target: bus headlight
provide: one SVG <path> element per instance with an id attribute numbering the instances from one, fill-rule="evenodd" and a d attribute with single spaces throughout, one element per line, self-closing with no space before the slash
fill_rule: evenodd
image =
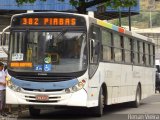
<path id="1" fill-rule="evenodd" d="M 17 86 L 16 85 L 12 83 L 11 78 L 10 79 L 6 78 L 6 85 L 11 89 L 16 92 L 20 92 L 21 91 L 21 87 Z"/>
<path id="2" fill-rule="evenodd" d="M 12 82 L 11 84 L 11 77 L 7 75 L 6 78 L 6 84 L 8 87 L 11 86 Z"/>
<path id="3" fill-rule="evenodd" d="M 77 84 L 74 86 L 70 88 L 66 88 L 65 91 L 67 93 L 75 92 L 83 88 L 86 82 L 84 79 L 82 80 Z"/>
<path id="4" fill-rule="evenodd" d="M 72 89 L 73 91 L 77 91 L 78 90 L 77 86 L 73 86 Z"/>
<path id="5" fill-rule="evenodd" d="M 13 91 L 17 92 L 20 92 L 21 90 L 21 88 L 20 87 L 13 84 L 7 87 L 11 88 Z"/>
<path id="6" fill-rule="evenodd" d="M 65 91 L 66 93 L 70 93 L 70 89 L 68 88 L 66 88 Z"/>

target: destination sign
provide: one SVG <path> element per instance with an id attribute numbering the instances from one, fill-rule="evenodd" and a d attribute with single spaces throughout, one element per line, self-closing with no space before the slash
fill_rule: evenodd
<path id="1" fill-rule="evenodd" d="M 76 26 L 77 24 L 77 19 L 75 18 L 55 18 L 57 17 L 53 18 L 46 18 L 48 17 L 42 18 L 30 18 L 24 17 L 20 19 L 20 24 L 26 26 Z"/>

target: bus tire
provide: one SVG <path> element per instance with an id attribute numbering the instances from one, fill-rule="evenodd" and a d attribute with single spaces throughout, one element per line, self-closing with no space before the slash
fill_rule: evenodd
<path id="1" fill-rule="evenodd" d="M 94 108 L 93 109 L 93 113 L 95 117 L 101 117 L 103 115 L 104 109 L 104 102 L 105 98 L 102 87 L 101 88 L 99 93 L 98 106 Z"/>
<path id="2" fill-rule="evenodd" d="M 35 109 L 34 107 L 30 106 L 29 109 L 30 116 L 35 117 L 40 115 L 40 109 Z"/>
<path id="3" fill-rule="evenodd" d="M 141 89 L 139 85 L 138 84 L 136 92 L 135 101 L 132 102 L 132 106 L 135 108 L 138 108 L 140 104 L 141 98 Z"/>

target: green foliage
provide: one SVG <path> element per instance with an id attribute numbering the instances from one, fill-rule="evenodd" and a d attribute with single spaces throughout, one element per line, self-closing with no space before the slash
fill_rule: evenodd
<path id="1" fill-rule="evenodd" d="M 16 1 L 18 5 L 22 5 L 24 3 L 33 3 L 37 0 L 16 0 Z M 42 1 L 47 1 L 45 0 L 39 0 Z"/>
<path id="2" fill-rule="evenodd" d="M 118 26 L 119 26 L 119 20 L 117 19 L 115 19 L 111 21 L 109 22 L 115 25 Z"/>
<path id="3" fill-rule="evenodd" d="M 74 6 L 77 6 L 79 4 L 81 4 L 77 2 L 79 1 L 71 0 L 70 0 L 70 4 Z"/>
<path id="4" fill-rule="evenodd" d="M 110 6 L 116 9 L 119 7 L 127 7 L 136 6 L 137 4 L 137 0 L 108 0 L 106 3 L 106 7 Z"/>
<path id="5" fill-rule="evenodd" d="M 142 29 L 151 27 L 150 26 L 150 12 L 141 12 L 141 13 L 137 15 L 131 16 L 132 27 L 140 28 Z M 152 27 L 154 28 L 160 26 L 160 21 L 159 23 L 160 17 L 160 12 L 153 12 L 151 13 Z M 129 25 L 128 21 L 128 17 L 125 17 L 121 19 L 122 26 L 127 26 Z M 108 21 L 111 22 L 113 24 L 118 25 L 119 21 L 118 19 L 116 19 Z"/>
<path id="6" fill-rule="evenodd" d="M 152 26 L 155 27 L 160 26 L 160 21 L 159 23 L 160 17 L 160 12 L 154 12 L 156 13 L 152 13 Z"/>

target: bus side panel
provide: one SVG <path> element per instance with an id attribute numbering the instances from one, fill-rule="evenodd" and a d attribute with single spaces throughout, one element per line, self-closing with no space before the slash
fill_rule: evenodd
<path id="1" fill-rule="evenodd" d="M 154 68 L 143 67 L 141 66 L 136 66 L 121 64 L 109 63 L 101 62 L 97 71 L 97 73 L 100 72 L 99 75 L 100 77 L 96 79 L 98 81 L 99 79 L 99 88 L 104 81 L 107 86 L 107 92 L 108 100 L 107 104 L 113 104 L 127 102 L 136 100 L 135 99 L 137 87 L 139 83 L 141 84 L 142 98 L 142 99 L 153 94 L 154 92 L 154 78 L 155 80 L 154 72 Z M 95 80 L 91 81 L 94 82 Z"/>
<path id="2" fill-rule="evenodd" d="M 119 102 L 119 95 L 121 80 L 122 65 L 120 64 L 116 64 L 104 62 L 101 62 L 99 66 L 99 68 L 101 72 L 102 76 L 100 81 L 102 81 L 99 83 L 103 83 L 104 82 L 106 84 L 107 88 L 107 104 L 114 104 Z"/>
<path id="3" fill-rule="evenodd" d="M 121 82 L 120 87 L 120 91 L 119 95 L 120 93 L 119 98 L 120 96 L 119 101 L 119 103 L 124 102 L 130 101 L 134 100 L 135 96 L 135 92 L 136 86 L 137 85 L 133 84 L 133 79 L 132 75 L 133 71 L 133 66 L 131 65 L 127 65 L 123 64 L 122 67 Z"/>

